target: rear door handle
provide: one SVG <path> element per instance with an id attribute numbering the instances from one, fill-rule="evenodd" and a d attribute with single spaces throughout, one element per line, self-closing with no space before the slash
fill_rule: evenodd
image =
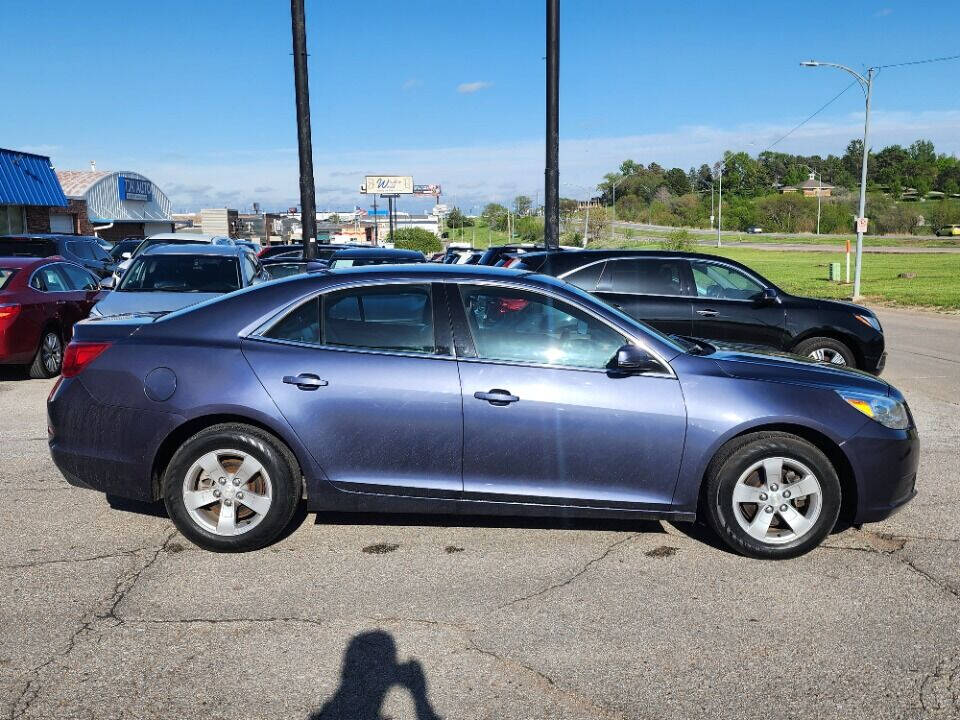
<path id="1" fill-rule="evenodd" d="M 500 389 L 493 389 L 488 392 L 475 392 L 473 396 L 477 399 L 486 401 L 493 405 L 500 406 L 505 406 L 511 403 L 518 402 L 520 398 L 509 393 L 509 391 Z"/>
<path id="2" fill-rule="evenodd" d="M 712 309 L 702 309 L 700 310 L 696 310 L 696 314 L 706 317 L 716 317 L 720 312 Z"/>
<path id="3" fill-rule="evenodd" d="M 300 390 L 314 390 L 328 385 L 328 381 L 321 379 L 316 375 L 304 373 L 296 376 L 287 375 L 283 377 L 283 383 L 297 386 Z"/>

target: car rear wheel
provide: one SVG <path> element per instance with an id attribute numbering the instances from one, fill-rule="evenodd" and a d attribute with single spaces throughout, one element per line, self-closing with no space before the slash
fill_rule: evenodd
<path id="1" fill-rule="evenodd" d="M 837 366 L 843 366 L 856 368 L 856 359 L 850 348 L 845 344 L 832 338 L 822 337 L 814 337 L 799 343 L 794 350 L 795 354 L 806 356 L 821 362 Z"/>
<path id="2" fill-rule="evenodd" d="M 54 329 L 46 329 L 42 335 L 36 356 L 29 368 L 29 374 L 31 378 L 38 379 L 50 378 L 60 374 L 63 356 L 63 344 L 59 335 Z"/>
<path id="3" fill-rule="evenodd" d="M 258 549 L 275 540 L 289 524 L 300 500 L 301 483 L 299 469 L 290 451 L 274 437 L 256 428 L 235 423 L 208 428 L 188 439 L 173 456 L 163 477 L 164 499 L 169 515 L 183 535 L 202 548 L 219 552 L 234 552 Z"/>
<path id="4" fill-rule="evenodd" d="M 740 438 L 724 447 L 711 464 L 706 485 L 706 511 L 708 520 L 715 531 L 731 548 L 747 556 L 766 559 L 793 558 L 819 545 L 834 527 L 841 506 L 841 490 L 837 473 L 823 452 L 802 438 L 786 433 L 757 433 Z"/>

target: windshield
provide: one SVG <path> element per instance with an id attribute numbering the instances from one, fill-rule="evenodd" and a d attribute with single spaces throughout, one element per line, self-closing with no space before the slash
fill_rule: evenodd
<path id="1" fill-rule="evenodd" d="M 185 255 L 160 255 L 139 258 L 124 275 L 117 289 L 118 291 L 139 292 L 167 292 L 226 293 L 240 288 L 239 267 L 235 257 Z"/>
<path id="2" fill-rule="evenodd" d="M 4 289 L 17 271 L 16 269 L 0 268 L 0 290 Z"/>

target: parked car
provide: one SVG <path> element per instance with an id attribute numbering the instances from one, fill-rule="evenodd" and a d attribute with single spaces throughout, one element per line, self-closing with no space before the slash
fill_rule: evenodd
<path id="1" fill-rule="evenodd" d="M 234 239 L 234 243 L 241 246 L 245 247 L 251 250 L 259 256 L 259 254 L 263 249 L 263 247 L 259 241 L 252 240 L 246 239 Z"/>
<path id="2" fill-rule="evenodd" d="M 130 258 L 135 250 L 143 240 L 143 238 L 126 238 L 115 243 L 109 252 L 114 261 L 119 263 Z"/>
<path id="3" fill-rule="evenodd" d="M 290 245 L 277 245 L 266 248 L 258 255 L 262 260 L 267 258 L 280 257 L 288 259 L 303 259 L 303 247 L 300 243 Z M 332 255 L 338 251 L 361 246 L 349 244 L 329 244 L 321 243 L 315 245 L 316 255 L 316 260 L 329 260 Z"/>
<path id="4" fill-rule="evenodd" d="M 143 313 L 166 313 L 270 279 L 257 258 L 249 249 L 233 245 L 208 244 L 159 244 L 148 248 L 132 259 L 130 266 L 118 283 L 111 278 L 104 281 L 101 286 L 115 290 L 92 308 L 91 316 L 128 315 Z"/>
<path id="5" fill-rule="evenodd" d="M 643 518 L 693 521 L 701 513 L 730 548 L 757 557 L 786 559 L 820 544 L 840 518 L 856 524 L 883 520 L 913 497 L 920 445 L 912 417 L 902 394 L 881 379 L 796 357 L 731 350 L 669 338 L 570 284 L 542 275 L 486 267 L 424 264 L 369 267 L 308 274 L 266 284 L 160 318 L 93 319 L 78 324 L 64 363 L 64 378 L 48 399 L 49 448 L 68 483 L 142 501 L 164 500 L 169 515 L 186 538 L 210 550 L 235 551 L 261 547 L 279 537 L 304 496 L 310 509 L 335 510 Z"/>
<path id="6" fill-rule="evenodd" d="M 480 249 L 466 249 L 457 248 L 453 249 L 448 249 L 439 262 L 446 264 L 465 264 L 469 265 L 478 264 L 485 251 Z"/>
<path id="7" fill-rule="evenodd" d="M 387 248 L 364 247 L 366 248 L 351 248 L 338 250 L 330 256 L 329 265 L 330 269 L 389 264 L 426 263 L 425 257 L 421 251 Z"/>
<path id="8" fill-rule="evenodd" d="M 497 266 L 500 261 L 504 260 L 507 256 L 523 254 L 524 253 L 542 251 L 546 249 L 544 245 L 524 244 L 506 244 L 498 246 L 489 246 L 483 253 L 478 261 L 479 265 Z"/>
<path id="9" fill-rule="evenodd" d="M 278 244 L 265 246 L 259 251 L 258 256 L 262 260 L 281 253 L 285 253 L 299 251 L 302 253 L 303 249 L 302 243 L 297 243 L 293 244 Z"/>
<path id="10" fill-rule="evenodd" d="M 960 225 L 947 225 L 942 227 L 937 231 L 936 236 L 960 236 Z"/>
<path id="11" fill-rule="evenodd" d="M 83 267 L 100 277 L 106 277 L 113 273 L 116 265 L 113 259 L 101 246 L 98 238 L 92 236 L 53 234 L 24 234 L 0 236 L 0 257 L 34 257 L 38 258 L 58 256 Z"/>
<path id="12" fill-rule="evenodd" d="M 158 245 L 218 245 L 235 246 L 234 240 L 226 236 L 209 235 L 190 233 L 163 233 L 153 235 L 142 240 L 134 249 L 129 258 L 118 264 L 115 275 L 117 281 L 130 266 L 132 260 L 149 248 Z"/>
<path id="13" fill-rule="evenodd" d="M 746 234 L 759 234 L 763 233 L 762 227 L 757 226 L 751 226 L 746 229 Z"/>
<path id="14" fill-rule="evenodd" d="M 562 279 L 598 296 L 634 318 L 647 323 L 665 333 L 731 343 L 763 346 L 877 374 L 882 373 L 886 358 L 884 336 L 879 320 L 871 310 L 854 304 L 790 295 L 755 271 L 735 261 L 713 255 L 662 251 L 585 250 L 531 253 L 515 258 L 511 267 L 523 267 Z"/>
<path id="15" fill-rule="evenodd" d="M 292 259 L 279 256 L 274 257 L 261 260 L 263 268 L 271 279 L 278 279 L 308 272 L 319 272 L 327 269 L 328 265 L 326 261 L 305 261 L 301 259 Z"/>
<path id="16" fill-rule="evenodd" d="M 27 366 L 31 378 L 48 378 L 60 373 L 64 347 L 71 337 L 74 324 L 87 316 L 94 303 L 106 294 L 99 286 L 99 278 L 81 266 L 58 257 L 40 259 L 24 257 L 0 257 L 0 364 Z"/>

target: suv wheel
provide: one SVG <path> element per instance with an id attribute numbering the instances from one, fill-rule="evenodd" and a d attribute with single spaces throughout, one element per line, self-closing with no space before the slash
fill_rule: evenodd
<path id="1" fill-rule="evenodd" d="M 802 554 L 819 545 L 834 527 L 840 510 L 841 494 L 839 479 L 830 461 L 817 447 L 799 437 L 785 433 L 757 433 L 739 438 L 723 448 L 711 464 L 707 477 L 706 508 L 707 517 L 715 532 L 734 550 L 748 556 L 767 559 L 789 558 Z"/>
<path id="2" fill-rule="evenodd" d="M 300 472 L 290 451 L 272 436 L 256 428 L 237 424 L 224 424 L 203 430 L 186 441 L 174 455 L 164 473 L 163 488 L 164 499 L 169 515 L 183 535 L 202 548 L 219 552 L 236 552 L 261 548 L 276 539 L 289 524 L 300 500 Z"/>
<path id="3" fill-rule="evenodd" d="M 813 337 L 800 343 L 793 349 L 795 354 L 806 356 L 818 361 L 838 366 L 857 367 L 854 354 L 846 344 L 832 338 L 822 337 Z"/>

